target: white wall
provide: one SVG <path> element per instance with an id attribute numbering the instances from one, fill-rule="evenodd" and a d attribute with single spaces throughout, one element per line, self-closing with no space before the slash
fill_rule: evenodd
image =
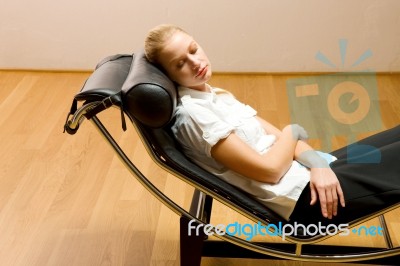
<path id="1" fill-rule="evenodd" d="M 66 1 L 48 0 L 0 0 L 0 69 L 91 69 L 102 57 L 116 53 L 130 53 L 140 49 L 147 30 L 160 23 L 176 23 L 194 35 L 206 51 L 213 64 L 214 71 L 287 72 L 299 72 L 348 71 L 369 69 L 375 71 L 400 71 L 400 0 L 292 0 L 184 0 L 70 0 Z M 347 40 L 346 58 L 342 66 L 339 39 Z M 320 50 L 336 67 L 329 66 L 314 58 Z M 366 51 L 373 53 L 356 67 L 350 66 Z"/>

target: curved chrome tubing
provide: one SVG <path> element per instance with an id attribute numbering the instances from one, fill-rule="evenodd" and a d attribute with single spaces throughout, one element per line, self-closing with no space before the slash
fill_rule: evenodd
<path id="1" fill-rule="evenodd" d="M 67 118 L 67 120 L 64 126 L 65 132 L 66 132 L 72 135 L 76 133 L 76 132 L 79 128 L 80 124 L 82 124 L 85 119 L 85 116 L 84 116 L 87 112 L 88 111 L 96 106 L 102 102 L 100 101 L 94 101 L 96 102 L 92 102 L 85 104 L 78 109 L 72 116 L 72 118 L 70 114 Z"/>

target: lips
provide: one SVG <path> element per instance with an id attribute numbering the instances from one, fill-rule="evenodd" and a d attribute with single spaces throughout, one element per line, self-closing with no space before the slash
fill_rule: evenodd
<path id="1" fill-rule="evenodd" d="M 206 66 L 202 68 L 200 68 L 195 77 L 197 78 L 198 77 L 203 77 L 207 72 L 207 66 Z"/>

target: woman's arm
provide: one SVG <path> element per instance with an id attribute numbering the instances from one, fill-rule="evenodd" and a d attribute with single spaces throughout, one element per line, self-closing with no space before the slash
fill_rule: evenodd
<path id="1" fill-rule="evenodd" d="M 331 219 L 332 217 L 337 215 L 337 208 L 339 201 L 342 207 L 345 207 L 345 199 L 339 182 L 335 174 L 327 163 L 325 159 L 321 158 L 306 142 L 300 140 L 297 143 L 294 153 L 294 158 L 301 163 L 309 168 L 311 172 L 310 184 L 311 196 L 311 200 L 310 205 L 314 205 L 319 199 L 321 207 L 321 211 L 324 217 Z M 280 130 L 268 122 L 261 118 L 257 117 L 257 118 L 267 133 L 276 135 L 278 138 L 281 134 Z"/>
<path id="2" fill-rule="evenodd" d="M 212 157 L 225 166 L 230 169 L 255 180 L 268 183 L 277 183 L 290 167 L 293 161 L 294 153 L 298 139 L 307 137 L 306 136 L 304 129 L 297 125 L 289 125 L 284 128 L 281 133 L 279 138 L 269 150 L 268 152 L 262 155 L 260 154 L 243 141 L 234 133 L 230 134 L 227 138 L 220 140 L 217 144 L 212 147 L 211 152 Z"/>
<path id="3" fill-rule="evenodd" d="M 299 140 L 296 146 L 294 153 L 294 159 L 298 161 L 309 168 L 318 167 L 329 167 L 325 160 L 318 155 L 311 146 L 310 146 L 305 142 L 303 140 Z M 256 117 L 261 124 L 265 131 L 269 134 L 273 134 L 279 139 L 282 132 L 277 128 L 265 120 L 259 117 Z"/>

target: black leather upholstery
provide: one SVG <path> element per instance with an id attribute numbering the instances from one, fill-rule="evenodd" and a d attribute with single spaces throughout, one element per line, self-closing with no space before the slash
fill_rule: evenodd
<path id="1" fill-rule="evenodd" d="M 95 70 L 87 80 L 84 85 L 80 93 L 75 96 L 75 99 L 79 101 L 83 100 L 86 101 L 100 101 L 107 97 L 115 94 L 120 92 L 121 88 L 125 81 L 128 75 L 130 67 L 132 62 L 133 56 L 124 54 L 125 55 L 118 55 L 110 56 L 104 59 L 97 65 Z"/>

